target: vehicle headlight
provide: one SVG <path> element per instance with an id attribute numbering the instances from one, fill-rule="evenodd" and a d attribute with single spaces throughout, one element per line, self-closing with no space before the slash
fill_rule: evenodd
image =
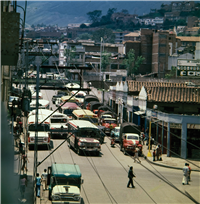
<path id="1" fill-rule="evenodd" d="M 60 200 L 60 196 L 56 195 L 53 195 L 52 198 L 54 200 Z"/>
<path id="2" fill-rule="evenodd" d="M 96 143 L 96 146 L 100 146 L 100 144 L 98 143 Z"/>
<path id="3" fill-rule="evenodd" d="M 73 198 L 74 200 L 78 201 L 80 198 L 81 197 L 77 196 Z"/>
<path id="4" fill-rule="evenodd" d="M 84 146 L 86 145 L 82 142 L 78 142 L 78 145 L 80 146 Z"/>

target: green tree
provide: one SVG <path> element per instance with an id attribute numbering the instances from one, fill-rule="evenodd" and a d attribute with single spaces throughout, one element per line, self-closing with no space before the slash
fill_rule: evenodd
<path id="1" fill-rule="evenodd" d="M 172 66 L 170 71 L 169 74 L 165 74 L 165 78 L 169 79 L 173 77 L 175 77 L 176 73 L 176 67 L 174 66 Z"/>
<path id="2" fill-rule="evenodd" d="M 87 28 L 87 25 L 83 23 L 80 25 L 80 28 Z"/>
<path id="3" fill-rule="evenodd" d="M 127 76 L 129 76 L 133 79 L 135 74 L 138 74 L 138 70 L 140 66 L 143 62 L 145 59 L 144 57 L 140 56 L 137 57 L 137 59 L 135 59 L 135 53 L 134 49 L 130 49 L 128 53 L 127 54 L 127 58 L 123 60 L 122 66 L 123 65 L 125 65 L 127 72 Z"/>
<path id="4" fill-rule="evenodd" d="M 115 41 L 115 35 L 112 30 L 112 29 L 103 28 L 98 30 L 94 32 L 93 31 L 92 40 L 94 40 L 96 42 L 100 42 L 101 40 L 101 38 L 103 38 L 103 42 L 106 43 L 114 43 Z"/>
<path id="5" fill-rule="evenodd" d="M 88 33 L 83 33 L 79 35 L 78 38 L 78 39 L 82 40 L 86 40 L 91 39 L 91 35 Z"/>
<path id="6" fill-rule="evenodd" d="M 67 66 L 68 66 L 72 63 L 74 63 L 74 61 L 76 54 L 76 47 L 73 47 L 65 49 L 64 54 L 66 57 Z"/>
<path id="7" fill-rule="evenodd" d="M 102 51 L 101 60 L 101 70 L 103 73 L 106 69 L 109 64 L 110 66 L 110 60 L 111 54 L 105 51 L 103 53 Z"/>
<path id="8" fill-rule="evenodd" d="M 98 22 L 102 13 L 102 11 L 100 10 L 95 10 L 91 12 L 89 12 L 87 13 L 89 20 L 93 22 L 91 23 L 95 23 Z"/>

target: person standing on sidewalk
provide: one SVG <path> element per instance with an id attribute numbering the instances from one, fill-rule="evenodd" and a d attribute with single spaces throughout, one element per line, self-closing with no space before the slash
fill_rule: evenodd
<path id="1" fill-rule="evenodd" d="M 136 158 L 140 164 L 141 162 L 139 158 L 138 153 L 139 149 L 137 147 L 135 150 L 135 154 L 133 158 L 134 158 L 134 162 L 136 162 Z"/>
<path id="2" fill-rule="evenodd" d="M 133 167 L 131 166 L 129 170 L 128 175 L 129 181 L 127 185 L 127 187 L 128 189 L 131 184 L 132 188 L 135 188 L 133 181 L 133 177 L 135 177 L 134 173 L 133 172 Z"/>
<path id="3" fill-rule="evenodd" d="M 26 176 L 25 175 L 21 175 L 20 184 L 21 200 L 22 199 L 24 199 L 25 187 L 26 189 L 27 183 Z"/>
<path id="4" fill-rule="evenodd" d="M 189 171 L 188 180 L 190 183 L 191 179 L 191 166 L 190 168 L 189 164 L 187 164 Z"/>
<path id="5" fill-rule="evenodd" d="M 155 161 L 155 159 L 156 153 L 154 148 L 153 155 L 153 161 Z"/>
<path id="6" fill-rule="evenodd" d="M 183 168 L 183 174 L 182 185 L 187 184 L 188 186 L 189 182 L 188 184 L 189 170 L 188 165 L 186 162 L 185 165 Z"/>
<path id="7" fill-rule="evenodd" d="M 41 176 L 43 184 L 43 189 L 46 190 L 47 190 L 47 171 L 45 168 L 44 171 Z"/>
<path id="8" fill-rule="evenodd" d="M 40 178 L 39 173 L 37 173 L 36 182 L 36 196 L 39 197 L 40 197 L 40 192 L 41 180 L 41 176 Z"/>

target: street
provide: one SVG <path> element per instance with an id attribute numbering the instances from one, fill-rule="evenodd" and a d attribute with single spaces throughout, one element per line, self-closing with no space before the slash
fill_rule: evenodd
<path id="1" fill-rule="evenodd" d="M 193 203 L 193 202 L 177 190 L 175 189 L 147 170 L 148 169 L 172 183 L 179 190 L 184 193 L 186 191 L 197 200 L 199 200 L 199 173 L 192 172 L 192 180 L 191 185 L 183 186 L 181 185 L 182 177 L 182 171 L 163 168 L 155 166 L 151 166 L 141 157 L 142 163 L 134 163 L 132 158 L 123 154 L 118 147 L 112 148 L 110 146 L 110 140 L 106 137 L 105 142 L 102 146 L 102 153 L 100 157 L 92 156 L 78 156 L 73 150 L 69 149 L 67 142 L 65 143 L 38 167 L 37 171 L 41 174 L 43 170 L 55 162 L 58 163 L 79 164 L 84 182 L 81 190 L 84 203 Z M 128 165 L 132 165 L 134 169 L 134 173 L 136 174 L 135 183 L 136 188 L 134 189 L 126 187 L 128 181 L 127 172 L 129 168 Z M 50 151 L 46 150 L 38 152 L 38 162 L 42 161 L 49 153 Z M 33 169 L 33 165 L 34 151 L 29 151 L 29 169 Z M 41 203 L 51 203 L 48 200 L 48 194 L 45 190 L 45 198 L 42 197 Z M 55 149 L 63 140 L 53 140 Z"/>
<path id="2" fill-rule="evenodd" d="M 108 137 L 105 137 L 105 142 L 102 146 L 101 154 L 99 157 L 87 154 L 80 156 L 75 153 L 74 150 L 69 148 L 67 141 L 60 147 L 49 157 L 37 167 L 37 172 L 41 174 L 45 168 L 46 169 L 53 163 L 59 163 L 78 164 L 82 173 L 82 177 L 84 180 L 81 190 L 81 194 L 83 199 L 83 203 L 159 203 L 192 203 L 194 202 L 183 194 L 187 191 L 195 200 L 199 201 L 199 172 L 192 172 L 192 180 L 191 185 L 182 186 L 182 171 L 155 166 L 150 165 L 144 158 L 140 158 L 143 163 L 134 163 L 134 160 L 130 157 L 123 154 L 120 150 L 118 144 L 113 148 L 110 147 L 110 141 Z M 54 149 L 64 141 L 61 139 L 53 140 L 53 149 L 51 150 L 38 150 L 38 161 L 39 162 L 46 158 L 49 154 Z M 136 174 L 136 178 L 134 180 L 135 189 L 127 188 L 129 166 L 133 166 L 134 173 Z M 50 100 L 50 106 L 54 111 L 56 107 L 51 102 L 51 98 L 55 93 L 55 91 L 42 91 L 44 98 Z M 33 169 L 34 151 L 29 151 L 28 154 L 29 161 L 28 165 L 29 175 Z M 51 203 L 48 199 L 48 191 L 44 191 L 40 199 L 38 198 L 37 203 Z"/>

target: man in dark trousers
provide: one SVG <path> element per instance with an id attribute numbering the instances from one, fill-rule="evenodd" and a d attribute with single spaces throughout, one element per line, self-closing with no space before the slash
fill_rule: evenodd
<path id="1" fill-rule="evenodd" d="M 132 188 L 135 188 L 133 181 L 133 177 L 135 177 L 134 173 L 133 172 L 133 167 L 131 166 L 129 170 L 128 175 L 129 181 L 127 185 L 127 187 L 128 189 L 131 183 Z"/>

